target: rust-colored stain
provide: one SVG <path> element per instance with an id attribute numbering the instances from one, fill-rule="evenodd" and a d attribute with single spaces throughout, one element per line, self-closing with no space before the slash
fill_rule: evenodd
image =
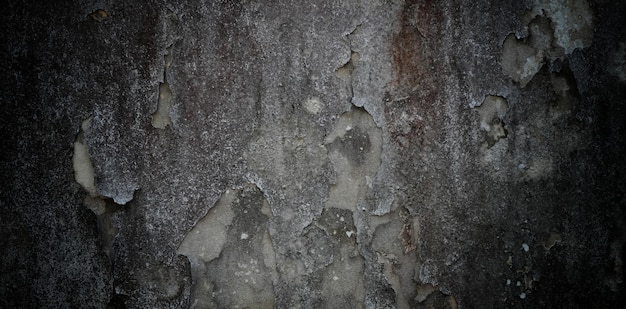
<path id="1" fill-rule="evenodd" d="M 392 57 L 394 73 L 394 86 L 399 88 L 410 87 L 410 90 L 421 83 L 424 79 L 428 80 L 429 76 L 425 73 L 432 73 L 432 59 L 430 54 L 432 50 L 431 44 L 437 39 L 437 27 L 439 26 L 442 15 L 436 7 L 435 9 L 430 1 L 422 1 L 412 0 L 406 2 L 399 15 L 400 25 L 400 31 L 393 37 L 392 46 Z"/>
<path id="2" fill-rule="evenodd" d="M 407 254 L 411 252 L 416 250 L 416 248 L 417 248 L 412 236 L 412 229 L 411 224 L 404 224 L 403 228 L 398 236 L 398 238 L 401 242 L 403 247 L 404 247 L 404 253 Z"/>
<path id="3" fill-rule="evenodd" d="M 437 3 L 429 0 L 422 1 L 410 0 L 405 2 L 398 17 L 400 29 L 396 35 L 392 37 L 391 46 L 393 76 L 389 92 L 388 101 L 385 107 L 386 114 L 392 135 L 400 147 L 413 147 L 417 145 L 431 145 L 431 140 L 436 138 L 431 130 L 436 128 L 434 112 L 439 100 L 439 73 L 433 57 L 438 57 L 437 49 L 441 35 L 440 29 L 443 22 L 443 14 Z"/>

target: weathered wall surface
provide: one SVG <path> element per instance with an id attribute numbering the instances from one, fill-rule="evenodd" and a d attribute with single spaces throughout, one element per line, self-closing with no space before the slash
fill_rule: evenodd
<path id="1" fill-rule="evenodd" d="M 1 22 L 1 125 L 2 161 L 0 201 L 0 307 L 191 308 L 428 308 L 614 307 L 624 301 L 623 272 L 626 196 L 625 132 L 626 114 L 626 3 L 581 0 L 487 1 L 322 1 L 95 1 L 27 4 L 10 0 Z"/>

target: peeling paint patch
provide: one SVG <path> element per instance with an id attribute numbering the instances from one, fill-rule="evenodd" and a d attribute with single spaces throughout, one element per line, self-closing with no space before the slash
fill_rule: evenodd
<path id="1" fill-rule="evenodd" d="M 417 286 L 415 281 L 416 261 L 420 243 L 419 234 L 419 221 L 417 217 L 411 217 L 404 209 L 399 209 L 391 213 L 380 218 L 373 216 L 374 230 L 372 241 L 372 249 L 376 252 L 379 262 L 384 267 L 383 271 L 384 277 L 394 290 L 396 295 L 396 303 L 399 308 L 415 308 L 415 298 L 417 294 Z"/>
<path id="2" fill-rule="evenodd" d="M 275 267 L 275 254 L 267 228 L 268 217 L 262 213 L 266 202 L 262 192 L 255 185 L 249 185 L 240 190 L 227 190 L 222 197 L 207 214 L 185 237 L 177 252 L 186 255 L 191 263 L 193 283 L 192 288 L 192 308 L 273 308 L 275 299 L 272 282 L 277 278 Z"/>
<path id="3" fill-rule="evenodd" d="M 351 83 L 352 79 L 352 74 L 354 70 L 360 59 L 360 54 L 357 52 L 352 51 L 349 59 L 343 66 L 339 67 L 336 71 L 337 76 L 343 80 L 347 82 Z"/>
<path id="4" fill-rule="evenodd" d="M 96 215 L 101 248 L 104 253 L 110 256 L 112 245 L 118 231 L 111 221 L 111 216 L 116 212 L 120 210 L 122 206 L 111 199 L 100 194 L 96 188 L 94 167 L 90 156 L 88 147 L 85 140 L 91 126 L 92 116 L 82 122 L 81 128 L 74 144 L 74 151 L 72 161 L 76 182 L 80 185 L 87 194 L 83 201 L 83 205 L 90 210 Z"/>
<path id="5" fill-rule="evenodd" d="M 581 49 L 591 45 L 593 37 L 593 14 L 587 1 L 545 0 L 537 0 L 534 7 L 526 13 L 524 18 L 528 29 L 528 37 L 518 38 L 512 33 L 507 36 L 502 47 L 501 62 L 503 74 L 520 84 L 523 89 L 546 62 L 554 61 L 572 53 L 576 48 Z"/>
<path id="6" fill-rule="evenodd" d="M 503 120 L 505 115 L 509 108 L 508 102 L 504 97 L 488 95 L 485 98 L 482 104 L 476 108 L 480 115 L 480 128 L 485 131 L 492 140 L 488 143 L 492 146 L 502 138 L 506 138 L 507 134 L 505 129 Z"/>
<path id="7" fill-rule="evenodd" d="M 168 83 L 164 82 L 159 84 L 159 93 L 158 104 L 156 112 L 152 114 L 152 126 L 159 129 L 165 129 L 167 126 L 172 124 L 171 118 L 169 114 L 172 106 L 172 93 Z"/>
<path id="8" fill-rule="evenodd" d="M 593 13 L 588 2 L 584 0 L 575 1 L 563 0 L 536 0 L 535 5 L 528 16 L 532 19 L 536 16 L 544 15 L 549 18 L 552 22 L 554 30 L 554 37 L 556 45 L 563 49 L 566 54 L 570 54 L 577 48 L 584 48 L 591 45 L 593 37 Z"/>
<path id="9" fill-rule="evenodd" d="M 382 150 L 382 130 L 376 126 L 372 117 L 365 109 L 356 107 L 343 114 L 337 122 L 333 131 L 326 138 L 324 142 L 328 151 L 328 155 L 335 168 L 337 175 L 336 183 L 331 187 L 326 207 L 332 207 L 356 211 L 357 203 L 363 200 L 368 189 L 367 182 L 367 177 L 374 177 L 380 165 Z"/>
<path id="10" fill-rule="evenodd" d="M 512 32 L 507 37 L 504 42 L 502 49 L 501 62 L 503 73 L 514 81 L 519 83 L 522 88 L 533 78 L 543 64 L 543 58 L 539 56 L 535 49 L 517 38 Z"/>
<path id="11" fill-rule="evenodd" d="M 365 297 L 364 270 L 365 261 L 359 253 L 356 241 L 356 237 L 353 237 L 356 230 L 352 216 L 352 212 L 347 210 L 332 208 L 330 209 L 324 209 L 317 223 L 320 228 L 325 232 L 331 252 L 319 252 L 331 255 L 332 257 L 330 264 L 320 270 L 319 275 L 320 279 L 319 288 L 324 296 L 324 299 L 315 307 L 328 308 L 359 308 L 363 307 Z"/>
<path id="12" fill-rule="evenodd" d="M 173 103 L 173 95 L 171 89 L 167 80 L 168 70 L 171 65 L 173 61 L 173 45 L 167 48 L 166 54 L 164 57 L 165 63 L 163 77 L 163 82 L 159 84 L 159 89 L 157 109 L 152 115 L 152 127 L 160 129 L 165 129 L 168 125 L 172 125 L 172 121 L 170 115 Z"/>
<path id="13" fill-rule="evenodd" d="M 206 270 L 206 264 L 218 257 L 227 241 L 227 230 L 233 219 L 234 215 L 231 206 L 236 197 L 236 191 L 227 189 L 223 195 L 209 211 L 205 217 L 201 219 L 185 237 L 177 251 L 178 254 L 186 255 L 190 260 L 193 282 L 192 291 L 195 307 L 198 308 L 211 303 L 210 293 L 207 293 L 207 288 L 212 286 L 210 282 L 202 275 Z"/>
<path id="14" fill-rule="evenodd" d="M 98 195 L 94 179 L 95 176 L 93 164 L 90 156 L 88 147 L 85 141 L 85 137 L 91 125 L 92 116 L 81 123 L 81 129 L 74 144 L 74 150 L 72 159 L 74 172 L 75 180 L 84 190 L 88 192 L 90 196 L 96 196 Z"/>

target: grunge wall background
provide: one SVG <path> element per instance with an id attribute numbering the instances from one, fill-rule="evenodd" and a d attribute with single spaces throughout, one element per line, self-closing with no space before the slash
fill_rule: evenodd
<path id="1" fill-rule="evenodd" d="M 11 1 L 3 8 L 1 40 L 0 137 L 2 145 L 0 207 L 0 307 L 219 308 L 515 308 L 527 307 L 608 308 L 624 302 L 623 272 L 626 195 L 625 133 L 626 115 L 626 2 L 581 0 L 489 1 L 364 0 L 360 1 L 96 1 L 35 2 Z"/>

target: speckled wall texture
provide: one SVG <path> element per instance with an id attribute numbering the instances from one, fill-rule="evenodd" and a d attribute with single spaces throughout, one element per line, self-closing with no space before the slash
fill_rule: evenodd
<path id="1" fill-rule="evenodd" d="M 626 250 L 626 1 L 559 0 L 493 1 L 378 0 L 62 1 L 9 1 L 3 7 L 0 37 L 0 152 L 0 308 L 616 308 L 625 302 L 623 263 Z"/>

